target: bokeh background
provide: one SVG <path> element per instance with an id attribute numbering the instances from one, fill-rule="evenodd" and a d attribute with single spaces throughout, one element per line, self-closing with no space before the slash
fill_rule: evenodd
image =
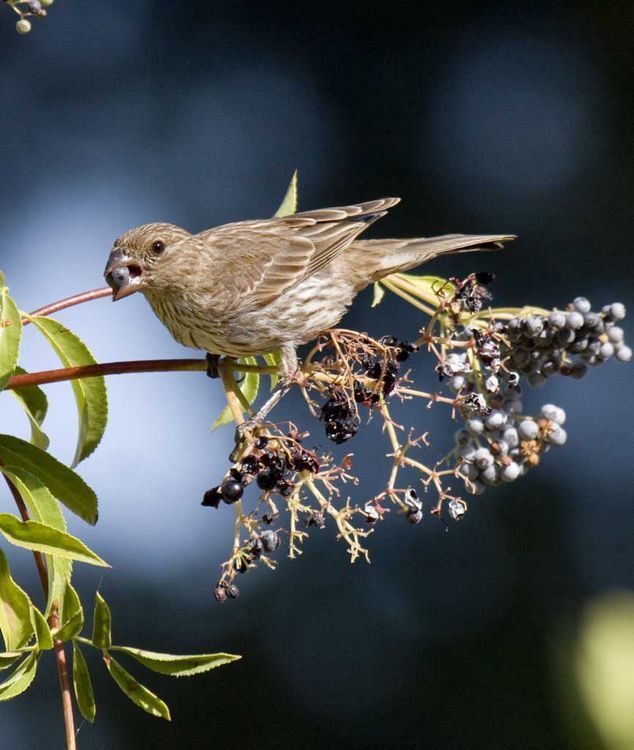
<path id="1" fill-rule="evenodd" d="M 447 275 L 494 270 L 498 304 L 562 305 L 583 293 L 598 307 L 614 300 L 632 304 L 633 177 L 633 5 L 624 2 L 438 3 L 331 2 L 57 2 L 27 38 L 16 35 L 8 8 L 0 16 L 0 266 L 23 310 L 99 285 L 111 242 L 124 229 L 151 220 L 173 221 L 194 231 L 232 220 L 267 216 L 275 209 L 296 166 L 300 171 L 300 206 L 305 209 L 395 194 L 405 199 L 375 230 L 375 237 L 460 232 L 514 232 L 521 238 L 502 254 L 444 260 L 428 270 Z M 172 706 L 170 726 L 139 712 L 110 682 L 97 658 L 89 653 L 98 703 L 97 724 L 80 727 L 80 746 L 94 748 L 338 748 L 632 748 L 634 629 L 632 368 L 609 363 L 578 383 L 560 379 L 530 398 L 533 405 L 552 401 L 567 408 L 569 441 L 527 478 L 474 499 L 463 522 L 446 527 L 430 516 L 417 528 L 391 517 L 371 539 L 372 565 L 350 564 L 331 527 L 312 536 L 298 562 L 281 559 L 277 573 L 259 569 L 242 578 L 240 599 L 219 608 L 210 593 L 230 544 L 231 512 L 200 508 L 200 496 L 224 471 L 232 431 L 208 431 L 222 403 L 219 385 L 197 374 L 121 376 L 109 380 L 111 423 L 101 447 L 80 469 L 100 495 L 101 519 L 95 530 L 72 525 L 114 568 L 106 573 L 78 566 L 77 585 L 88 599 L 97 585 L 113 608 L 116 641 L 161 650 L 187 652 L 225 650 L 244 654 L 243 660 L 204 677 L 177 681 L 130 668 Z M 59 314 L 103 360 L 191 356 L 163 330 L 140 295 L 113 306 L 106 299 Z M 1 708 L 3 748 L 61 747 L 63 735 L 53 664 L 48 658 L 29 693 Z M 390 298 L 372 311 L 368 292 L 357 299 L 346 324 L 376 334 L 413 335 L 418 321 L 404 302 Z M 63 460 L 72 457 L 76 423 L 68 384 L 48 387 L 53 451 Z M 371 496 L 384 480 L 383 441 L 371 430 L 350 444 L 363 484 L 354 497 Z M 432 431 L 431 463 L 454 431 L 442 412 L 421 410 L 416 424 Z M 35 331 L 27 330 L 22 351 L 28 370 L 57 365 Z M 5 397 L 0 404 L 3 431 L 27 432 L 22 416 Z M 12 566 L 37 599 L 37 588 L 29 556 L 11 553 Z M 316 445 L 325 445 L 322 431 L 297 401 L 285 413 L 311 428 Z M 0 509 L 13 510 L 6 492 Z M 429 362 L 418 358 L 421 377 Z"/>

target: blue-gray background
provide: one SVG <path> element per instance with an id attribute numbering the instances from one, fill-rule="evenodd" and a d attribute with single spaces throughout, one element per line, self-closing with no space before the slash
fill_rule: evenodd
<path id="1" fill-rule="evenodd" d="M 502 255 L 448 259 L 428 270 L 455 275 L 483 268 L 495 271 L 498 304 L 562 305 L 582 293 L 596 304 L 632 300 L 632 11 L 628 3 L 337 3 L 75 2 L 59 0 L 28 37 L 17 37 L 8 8 L 0 19 L 0 266 L 23 310 L 99 285 L 111 241 L 125 228 L 153 220 L 172 221 L 195 231 L 226 221 L 270 215 L 296 166 L 301 172 L 301 209 L 397 194 L 405 200 L 375 231 L 378 236 L 458 232 L 514 232 L 521 238 Z M 92 748 L 312 747 L 571 748 L 553 657 L 557 633 L 574 621 L 586 602 L 614 588 L 633 588 L 632 369 L 610 363 L 580 382 L 554 381 L 531 402 L 555 401 L 567 409 L 569 444 L 550 453 L 540 469 L 522 481 L 474 499 L 465 522 L 446 528 L 429 516 L 418 528 L 392 517 L 371 540 L 373 563 L 351 566 L 331 527 L 313 537 L 300 560 L 244 576 L 240 600 L 219 608 L 210 594 L 231 539 L 231 513 L 200 508 L 199 497 L 223 473 L 232 432 L 208 432 L 222 402 L 219 385 L 197 374 L 129 376 L 109 380 L 111 422 L 102 445 L 80 470 L 100 495 L 101 520 L 95 530 L 72 525 L 114 568 L 104 574 L 78 565 L 78 586 L 88 598 L 98 584 L 113 608 L 116 641 L 171 651 L 228 650 L 244 654 L 244 661 L 207 676 L 177 682 L 131 669 L 171 704 L 174 721 L 170 726 L 141 714 L 107 679 L 93 657 L 98 707 L 97 724 L 80 730 L 81 745 Z M 114 306 L 105 299 L 59 314 L 103 360 L 191 355 L 172 341 L 139 295 Z M 2 708 L 4 748 L 61 747 L 62 730 L 50 658 L 30 693 Z M 417 321 L 406 304 L 391 299 L 371 312 L 367 293 L 358 299 L 346 324 L 377 334 L 413 335 Z M 48 387 L 52 405 L 48 425 L 56 456 L 72 456 L 75 422 L 69 386 Z M 368 497 L 383 481 L 385 445 L 376 431 L 351 443 Z M 24 366 L 34 370 L 57 365 L 35 331 L 24 336 Z M 442 413 L 421 411 L 416 424 L 433 430 L 432 462 L 452 429 Z M 2 430 L 25 433 L 22 415 L 3 397 Z M 28 556 L 12 555 L 13 566 L 38 596 Z M 324 443 L 319 425 L 297 409 L 290 413 L 311 426 L 316 443 Z M 0 508 L 12 510 L 6 494 Z"/>

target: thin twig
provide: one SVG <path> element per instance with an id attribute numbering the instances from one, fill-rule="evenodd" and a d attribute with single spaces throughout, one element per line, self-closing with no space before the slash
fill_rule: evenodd
<path id="1" fill-rule="evenodd" d="M 63 641 L 56 639 L 54 641 L 54 647 L 61 694 L 63 714 L 65 725 L 67 750 L 76 750 L 76 734 L 75 730 L 72 697 L 71 693 L 67 659 Z M 49 619 L 50 626 L 53 628 L 59 628 L 60 624 L 56 608 L 53 607 Z"/>
<path id="2" fill-rule="evenodd" d="M 112 295 L 112 290 L 108 287 L 106 287 L 77 294 L 67 298 L 48 304 L 36 310 L 29 314 L 34 317 L 41 316 L 47 316 L 59 311 L 79 304 Z M 24 318 L 21 324 L 26 325 L 30 322 L 28 318 Z"/>
<path id="3" fill-rule="evenodd" d="M 33 551 L 33 555 L 38 572 L 45 598 L 48 599 L 49 588 L 47 568 L 42 554 L 37 551 Z M 12 495 L 21 517 L 24 522 L 30 520 L 29 514 L 25 504 L 19 492 L 12 481 L 5 475 L 3 475 L 5 480 Z"/>
<path id="4" fill-rule="evenodd" d="M 145 360 L 102 363 L 30 373 L 12 376 L 7 384 L 5 389 L 14 389 L 37 385 L 41 385 L 77 379 L 107 375 L 134 373 L 182 371 L 202 371 L 206 369 L 206 361 L 202 359 L 166 359 L 162 360 Z"/>
<path id="5" fill-rule="evenodd" d="M 63 641 L 55 639 L 54 644 L 55 655 L 60 687 L 62 705 L 65 727 L 67 750 L 76 750 L 75 728 L 73 708 L 68 671 L 68 665 Z M 49 589 L 49 582 L 48 573 L 44 559 L 40 552 L 32 551 L 45 598 L 48 599 Z M 24 502 L 13 482 L 4 474 L 5 480 L 13 497 L 23 522 L 29 521 L 30 517 Z M 60 624 L 56 606 L 54 603 L 49 619 L 49 623 L 52 629 L 58 628 Z"/>
<path id="6" fill-rule="evenodd" d="M 236 425 L 240 425 L 244 420 L 240 399 L 237 393 L 236 383 L 232 376 L 231 371 L 225 363 L 220 363 L 218 370 L 225 390 L 227 401 Z"/>

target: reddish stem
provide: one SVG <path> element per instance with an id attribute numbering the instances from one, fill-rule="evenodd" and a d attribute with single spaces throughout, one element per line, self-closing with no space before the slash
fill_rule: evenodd
<path id="1" fill-rule="evenodd" d="M 6 385 L 6 389 L 15 389 L 30 386 L 48 384 L 70 380 L 107 375 L 134 373 L 180 371 L 204 371 L 207 366 L 206 360 L 200 359 L 165 359 L 161 360 L 145 360 L 102 363 L 58 369 L 12 376 Z"/>
<path id="2" fill-rule="evenodd" d="M 50 304 L 44 306 L 30 313 L 31 316 L 47 316 L 59 311 L 79 304 L 112 295 L 112 290 L 108 287 L 106 287 L 77 294 Z M 24 318 L 21 324 L 26 325 L 30 322 L 28 318 Z"/>
<path id="3" fill-rule="evenodd" d="M 60 686 L 62 705 L 65 727 L 67 750 L 76 750 L 76 740 L 72 699 L 66 654 L 63 641 L 55 639 L 54 644 L 56 663 Z M 40 552 L 32 551 L 35 561 L 45 598 L 48 598 L 49 588 L 49 582 L 47 569 L 43 556 Z M 13 497 L 23 522 L 30 521 L 29 513 L 23 500 L 13 482 L 5 475 L 4 477 Z M 50 627 L 57 628 L 60 624 L 56 607 L 54 603 L 49 619 Z"/>

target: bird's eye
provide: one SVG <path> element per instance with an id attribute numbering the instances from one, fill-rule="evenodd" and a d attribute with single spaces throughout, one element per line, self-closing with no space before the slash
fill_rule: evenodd
<path id="1" fill-rule="evenodd" d="M 152 245 L 152 250 L 156 255 L 160 254 L 164 251 L 165 247 L 165 246 L 164 242 L 160 241 L 155 241 Z"/>

